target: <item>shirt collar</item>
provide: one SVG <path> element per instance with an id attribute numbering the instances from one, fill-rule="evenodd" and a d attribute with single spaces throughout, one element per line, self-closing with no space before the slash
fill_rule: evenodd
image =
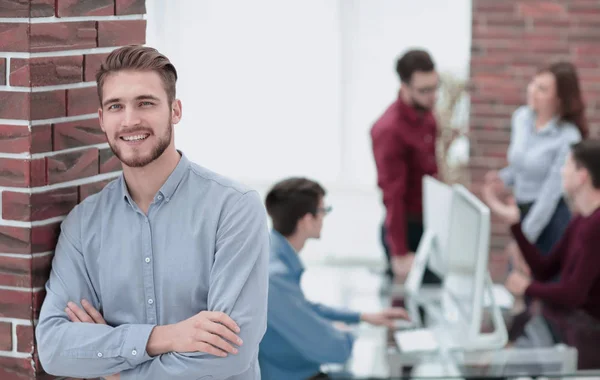
<path id="1" fill-rule="evenodd" d="M 271 233 L 271 241 L 273 258 L 281 262 L 295 275 L 299 276 L 304 272 L 304 267 L 296 251 L 285 237 L 277 231 L 273 229 Z"/>
<path id="2" fill-rule="evenodd" d="M 540 134 L 552 134 L 558 131 L 558 127 L 559 119 L 558 117 L 554 117 L 541 129 L 537 132 Z"/>
<path id="3" fill-rule="evenodd" d="M 399 95 L 396 102 L 396 106 L 397 106 L 402 118 L 409 122 L 411 125 L 415 125 L 425 118 L 429 113 L 431 111 L 424 112 L 420 112 L 412 106 L 405 103 Z"/>
<path id="4" fill-rule="evenodd" d="M 175 192 L 178 186 L 181 182 L 190 164 L 190 162 L 182 152 L 177 150 L 181 157 L 176 167 L 169 176 L 166 181 L 159 190 L 156 196 L 159 200 L 164 198 L 168 202 Z M 132 205 L 134 204 L 133 200 L 127 188 L 124 174 L 121 174 L 120 178 L 122 195 L 124 199 Z"/>
<path id="5" fill-rule="evenodd" d="M 545 126 L 539 130 L 536 131 L 535 123 L 536 115 L 534 111 L 528 107 L 528 123 L 533 133 L 536 133 L 540 135 L 549 135 L 554 133 L 558 131 L 559 120 L 560 122 L 558 115 L 549 120 Z"/>

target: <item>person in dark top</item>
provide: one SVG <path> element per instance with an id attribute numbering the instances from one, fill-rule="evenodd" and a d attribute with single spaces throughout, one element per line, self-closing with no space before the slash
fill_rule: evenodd
<path id="1" fill-rule="evenodd" d="M 401 86 L 398 97 L 375 123 L 371 130 L 372 148 L 376 165 L 378 186 L 382 191 L 386 214 L 381 236 L 390 269 L 388 273 L 399 278 L 405 278 L 410 270 L 423 231 L 422 212 L 422 179 L 424 175 L 437 175 L 436 148 L 437 126 L 432 110 L 435 105 L 439 80 L 433 60 L 427 52 L 422 50 L 409 50 L 397 61 L 396 70 L 401 82 Z M 433 273 L 427 270 L 424 279 L 427 283 L 439 281 Z"/>
<path id="2" fill-rule="evenodd" d="M 562 182 L 566 195 L 571 201 L 576 215 L 568 225 L 565 232 L 548 256 L 542 255 L 538 248 L 527 239 L 522 230 L 520 221 L 520 212 L 514 200 L 510 199 L 506 202 L 501 202 L 493 185 L 485 185 L 482 194 L 493 212 L 511 225 L 511 231 L 527 263 L 531 269 L 532 279 L 517 271 L 511 273 L 506 282 L 507 289 L 517 296 L 529 296 L 540 300 L 545 304 L 570 310 L 581 309 L 600 321 L 600 144 L 600 140 L 585 140 L 572 146 L 571 150 L 562 169 Z M 550 283 L 546 282 L 560 273 L 558 282 Z"/>

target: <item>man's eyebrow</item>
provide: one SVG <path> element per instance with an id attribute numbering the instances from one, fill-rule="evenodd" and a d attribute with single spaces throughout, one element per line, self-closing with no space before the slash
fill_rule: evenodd
<path id="1" fill-rule="evenodd" d="M 111 99 L 107 99 L 101 104 L 104 106 L 105 106 L 112 103 L 116 103 L 120 102 L 120 99 L 118 98 L 109 98 Z"/>
<path id="2" fill-rule="evenodd" d="M 137 100 L 152 100 L 159 101 L 161 100 L 157 97 L 153 95 L 141 95 L 134 98 Z"/>
<path id="3" fill-rule="evenodd" d="M 140 95 L 135 98 L 135 100 L 150 100 L 159 101 L 161 100 L 157 97 L 153 95 L 147 94 L 143 95 Z M 121 102 L 121 98 L 111 98 L 109 99 L 108 99 L 103 102 L 103 106 L 105 106 L 112 103 L 117 103 Z"/>

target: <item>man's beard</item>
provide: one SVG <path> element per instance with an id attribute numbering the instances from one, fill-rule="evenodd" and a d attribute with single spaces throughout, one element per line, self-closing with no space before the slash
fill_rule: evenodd
<path id="1" fill-rule="evenodd" d="M 172 125 L 169 123 L 166 131 L 164 135 L 158 138 L 156 145 L 152 149 L 150 154 L 146 156 L 140 156 L 129 159 L 124 158 L 120 151 L 117 143 L 112 143 L 107 139 L 109 141 L 109 145 L 113 153 L 125 166 L 139 168 L 144 167 L 156 160 L 163 154 L 170 144 L 172 139 Z"/>
<path id="2" fill-rule="evenodd" d="M 422 105 L 418 100 L 413 97 L 412 98 L 412 105 L 414 109 L 420 112 L 426 112 L 431 111 L 431 107 L 427 107 Z"/>

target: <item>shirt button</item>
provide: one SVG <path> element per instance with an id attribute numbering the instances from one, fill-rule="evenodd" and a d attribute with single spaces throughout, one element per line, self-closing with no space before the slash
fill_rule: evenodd
<path id="1" fill-rule="evenodd" d="M 145 260 L 146 263 L 150 263 L 151 259 L 148 257 L 146 257 Z"/>
<path id="2" fill-rule="evenodd" d="M 153 299 L 148 299 L 148 304 L 153 304 L 154 300 L 153 302 Z"/>
<path id="3" fill-rule="evenodd" d="M 103 357 L 103 354 L 100 352 L 98 352 L 97 355 L 99 358 Z"/>
<path id="4" fill-rule="evenodd" d="M 162 198 L 163 198 L 161 194 L 160 193 L 157 197 L 158 200 L 162 200 Z"/>
<path id="5" fill-rule="evenodd" d="M 131 352 L 133 356 L 136 356 L 137 355 L 137 351 L 135 350 L 134 350 Z"/>

